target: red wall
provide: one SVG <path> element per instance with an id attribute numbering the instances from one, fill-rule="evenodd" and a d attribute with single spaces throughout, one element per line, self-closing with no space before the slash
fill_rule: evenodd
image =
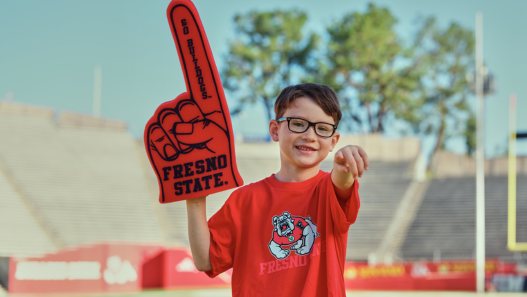
<path id="1" fill-rule="evenodd" d="M 349 290 L 436 290 L 459 291 L 475 291 L 476 287 L 475 274 L 475 265 L 474 261 L 444 261 L 439 263 L 427 262 L 397 263 L 389 266 L 383 265 L 369 266 L 365 263 L 347 262 L 345 268 L 344 274 L 346 289 Z M 494 273 L 498 272 L 504 269 L 512 270 L 511 265 L 504 265 L 496 260 L 487 260 L 486 265 L 486 273 L 488 279 Z"/>
<path id="2" fill-rule="evenodd" d="M 90 293 L 113 292 L 136 292 L 142 290 L 142 269 L 143 259 L 147 258 L 163 249 L 159 246 L 148 246 L 117 244 L 95 244 L 63 249 L 54 254 L 50 254 L 40 258 L 11 258 L 9 276 L 9 293 Z"/>

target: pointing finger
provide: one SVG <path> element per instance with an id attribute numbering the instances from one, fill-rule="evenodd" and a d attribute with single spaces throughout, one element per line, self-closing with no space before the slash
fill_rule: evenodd
<path id="1" fill-rule="evenodd" d="M 369 159 L 367 154 L 363 148 L 361 147 L 359 147 L 358 151 L 364 162 L 364 167 L 367 171 L 369 168 Z"/>
<path id="2" fill-rule="evenodd" d="M 362 158 L 358 152 L 354 151 L 352 153 L 357 165 L 358 172 L 358 176 L 361 178 L 364 170 L 364 162 Z"/>
<path id="3" fill-rule="evenodd" d="M 207 118 L 217 123 L 225 130 L 227 130 L 226 121 L 222 104 L 226 106 L 226 102 L 223 89 L 215 63 L 212 54 L 209 43 L 199 16 L 195 7 L 190 1 L 172 1 L 167 10 L 167 14 L 172 32 L 178 52 L 180 61 L 185 79 L 187 91 Z"/>

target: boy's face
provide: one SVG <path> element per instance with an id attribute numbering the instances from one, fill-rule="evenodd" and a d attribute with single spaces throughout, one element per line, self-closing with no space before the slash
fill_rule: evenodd
<path id="1" fill-rule="evenodd" d="M 327 156 L 329 152 L 333 150 L 340 136 L 336 131 L 331 137 L 327 138 L 319 136 L 315 133 L 313 126 L 309 127 L 307 131 L 300 133 L 293 132 L 289 130 L 287 121 L 283 121 L 279 123 L 275 120 L 272 120 L 269 127 L 271 136 L 273 140 L 279 142 L 282 166 L 292 166 L 298 169 L 318 166 Z M 321 122 L 335 124 L 334 119 L 323 111 L 312 99 L 305 97 L 296 98 L 292 105 L 287 109 L 282 117 L 291 117 L 304 119 L 312 123 Z"/>

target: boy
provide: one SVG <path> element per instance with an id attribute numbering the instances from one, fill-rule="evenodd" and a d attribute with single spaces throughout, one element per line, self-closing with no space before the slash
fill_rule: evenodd
<path id="1" fill-rule="evenodd" d="M 232 285 L 233 296 L 345 296 L 343 273 L 349 226 L 356 220 L 360 204 L 357 180 L 369 166 L 367 154 L 359 146 L 345 146 L 335 154 L 332 173 L 326 173 L 319 170 L 320 164 L 337 143 L 340 136 L 335 130 L 341 118 L 341 113 L 336 93 L 327 86 L 308 83 L 285 88 L 275 102 L 276 120 L 270 120 L 269 131 L 273 141 L 279 142 L 281 167 L 277 173 L 263 180 L 240 188 L 233 192 L 222 208 L 207 223 L 205 197 L 187 200 L 189 239 L 196 268 L 213 277 L 233 266 Z"/>

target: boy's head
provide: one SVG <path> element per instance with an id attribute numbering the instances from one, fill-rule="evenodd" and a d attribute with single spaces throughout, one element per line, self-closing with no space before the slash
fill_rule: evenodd
<path id="1" fill-rule="evenodd" d="M 317 172 L 320 164 L 334 148 L 340 136 L 335 130 L 342 116 L 337 96 L 333 90 L 326 86 L 310 83 L 306 83 L 285 88 L 276 100 L 275 107 L 276 119 L 270 121 L 269 126 L 270 135 L 273 140 L 279 143 L 282 168 L 287 172 L 297 172 L 301 169 L 311 168 Z"/>
<path id="2" fill-rule="evenodd" d="M 328 115 L 334 119 L 334 124 L 338 126 L 342 116 L 338 98 L 335 92 L 327 86 L 313 83 L 306 83 L 285 87 L 278 97 L 275 102 L 274 108 L 276 116 L 276 119 L 282 118 L 285 112 L 294 102 L 297 98 L 304 97 L 310 98 L 312 100 Z"/>

